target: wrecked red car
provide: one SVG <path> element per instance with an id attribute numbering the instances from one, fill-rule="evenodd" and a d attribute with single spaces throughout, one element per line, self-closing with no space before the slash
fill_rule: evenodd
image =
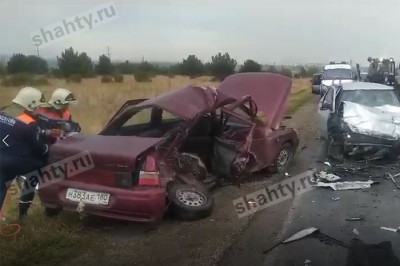
<path id="1" fill-rule="evenodd" d="M 44 183 L 39 184 L 39 195 L 47 214 L 54 215 L 63 210 L 73 210 L 93 215 L 124 220 L 149 222 L 161 219 L 165 213 L 169 209 L 182 219 L 198 219 L 210 215 L 213 207 L 213 199 L 209 192 L 208 188 L 223 179 L 237 183 L 254 172 L 268 168 L 274 171 L 283 171 L 289 163 L 298 147 L 299 139 L 296 131 L 282 124 L 291 90 L 291 79 L 277 74 L 263 73 L 242 73 L 227 77 L 217 88 L 189 86 L 148 99 L 127 101 L 111 119 L 100 133 L 96 135 L 75 134 L 61 140 L 50 148 L 50 164 L 62 160 L 67 161 L 68 157 L 87 151 L 94 166 L 83 171 L 78 169 L 79 160 L 66 167 L 64 177 L 48 186 Z"/>

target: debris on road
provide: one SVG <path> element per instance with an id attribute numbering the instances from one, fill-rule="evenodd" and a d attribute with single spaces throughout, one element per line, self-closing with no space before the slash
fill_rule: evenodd
<path id="1" fill-rule="evenodd" d="M 397 189 L 400 189 L 400 185 L 398 185 L 398 184 L 394 178 L 395 177 L 390 174 L 390 173 L 386 173 L 386 178 L 391 180 L 395 185 Z"/>
<path id="2" fill-rule="evenodd" d="M 398 233 L 399 232 L 399 228 L 394 228 L 384 227 L 380 227 L 380 229 L 393 232 Z"/>
<path id="3" fill-rule="evenodd" d="M 307 148 L 307 146 L 305 145 L 301 147 L 301 150 L 303 150 Z"/>
<path id="4" fill-rule="evenodd" d="M 285 175 L 287 177 L 291 176 L 286 172 Z"/>
<path id="5" fill-rule="evenodd" d="M 358 216 L 360 217 L 354 217 L 344 219 L 347 221 L 364 221 L 365 219 L 365 217 L 363 216 Z"/>
<path id="6" fill-rule="evenodd" d="M 340 200 L 340 197 L 335 197 L 337 198 L 330 198 L 334 201 L 336 201 Z"/>
<path id="7" fill-rule="evenodd" d="M 331 166 L 330 162 L 326 161 L 325 163 L 324 161 L 324 164 L 331 167 Z"/>
<path id="8" fill-rule="evenodd" d="M 370 180 L 366 181 L 359 181 L 343 182 L 329 183 L 319 182 L 315 185 L 318 187 L 330 187 L 334 190 L 336 191 L 339 190 L 350 190 L 363 189 L 370 188 L 373 183 L 375 183 L 374 181 Z"/>
<path id="9" fill-rule="evenodd" d="M 305 266 L 307 266 L 312 262 L 310 260 L 306 259 L 304 263 Z"/>
<path id="10" fill-rule="evenodd" d="M 359 236 L 359 232 L 357 228 L 354 228 L 353 231 L 353 233 L 357 235 L 358 236 Z"/>
<path id="11" fill-rule="evenodd" d="M 296 233 L 290 237 L 284 240 L 277 243 L 267 250 L 263 251 L 264 255 L 265 254 L 269 252 L 278 246 L 282 244 L 290 243 L 291 242 L 301 239 L 314 233 L 318 231 L 319 231 L 319 229 L 314 227 L 312 227 L 300 231 Z"/>
<path id="12" fill-rule="evenodd" d="M 317 173 L 315 173 L 315 175 L 318 181 L 322 180 L 330 182 L 332 182 L 342 179 L 339 176 L 325 172 L 326 171 L 321 171 Z"/>

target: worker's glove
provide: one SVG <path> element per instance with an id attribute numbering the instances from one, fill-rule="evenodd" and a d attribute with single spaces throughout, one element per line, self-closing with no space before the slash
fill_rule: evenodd
<path id="1" fill-rule="evenodd" d="M 56 140 L 62 137 L 63 135 L 63 131 L 58 129 L 45 129 L 47 130 L 42 130 L 41 133 L 45 138 L 49 138 L 53 140 Z"/>

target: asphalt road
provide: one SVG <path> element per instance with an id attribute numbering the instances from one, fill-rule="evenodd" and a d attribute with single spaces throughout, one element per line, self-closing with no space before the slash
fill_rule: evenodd
<path id="1" fill-rule="evenodd" d="M 265 255 L 263 251 L 296 232 L 309 227 L 317 227 L 323 232 L 347 243 L 355 236 L 367 243 L 376 243 L 387 240 L 391 242 L 396 253 L 400 258 L 400 235 L 380 229 L 379 226 L 396 227 L 400 226 L 400 218 L 397 207 L 400 202 L 400 191 L 395 191 L 394 184 L 386 180 L 364 191 L 334 191 L 329 188 L 318 188 L 282 202 L 243 218 L 239 219 L 233 205 L 233 200 L 281 181 L 287 177 L 277 176 L 255 178 L 241 187 L 228 186 L 217 190 L 214 195 L 216 200 L 215 209 L 211 217 L 196 222 L 181 222 L 172 217 L 168 217 L 159 225 L 148 225 L 133 223 L 120 223 L 106 220 L 89 220 L 85 222 L 86 228 L 97 232 L 99 237 L 92 249 L 82 251 L 81 255 L 62 265 L 168 265 L 185 266 L 192 265 L 199 266 L 218 265 L 222 266 L 249 265 L 304 265 L 305 260 L 310 260 L 312 265 L 346 265 L 347 249 L 340 246 L 328 245 L 316 239 L 306 239 L 280 246 Z M 315 162 L 320 159 L 322 144 L 318 141 L 316 105 L 318 99 L 316 98 L 300 108 L 287 124 L 296 128 L 300 132 L 301 138 L 300 149 L 293 164 L 287 172 L 292 176 L 302 173 L 311 167 L 327 167 Z M 366 221 L 345 221 L 346 218 L 359 216 L 364 214 Z M 353 229 L 358 229 L 358 236 L 353 233 Z M 337 201 L 332 201 L 337 197 L 341 198 Z"/>

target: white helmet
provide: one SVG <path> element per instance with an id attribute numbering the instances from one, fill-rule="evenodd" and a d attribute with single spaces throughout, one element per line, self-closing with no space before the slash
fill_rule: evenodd
<path id="1" fill-rule="evenodd" d="M 61 109 L 63 106 L 64 105 L 71 104 L 75 104 L 78 102 L 77 101 L 74 95 L 69 90 L 61 88 L 57 88 L 53 93 L 51 98 L 49 102 L 50 105 L 57 109 Z"/>
<path id="2" fill-rule="evenodd" d="M 20 90 L 12 101 L 12 102 L 17 104 L 23 107 L 29 111 L 34 111 L 34 109 L 42 105 L 46 104 L 46 101 L 44 96 L 42 92 L 39 90 L 35 88 L 31 87 L 25 87 Z"/>

